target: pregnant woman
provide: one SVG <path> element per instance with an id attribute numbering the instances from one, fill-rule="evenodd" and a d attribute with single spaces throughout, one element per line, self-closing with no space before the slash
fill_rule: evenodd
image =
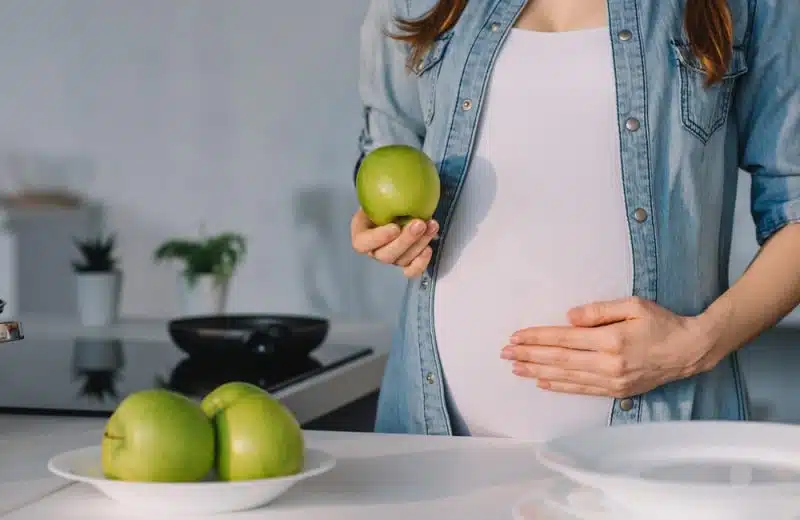
<path id="1" fill-rule="evenodd" d="M 735 351 L 800 304 L 800 157 L 800 9 L 794 1 L 761 0 L 372 0 L 363 28 L 360 87 L 365 117 L 360 143 L 363 154 L 383 145 L 404 144 L 423 149 L 439 167 L 443 196 L 432 221 L 374 227 L 360 209 L 351 221 L 353 247 L 359 252 L 402 269 L 409 281 L 380 396 L 376 429 L 381 432 L 511 437 L 539 441 L 585 428 L 648 421 L 748 418 L 747 399 Z M 750 174 L 751 208 L 761 251 L 743 276 L 729 288 L 727 271 L 739 168 Z"/>

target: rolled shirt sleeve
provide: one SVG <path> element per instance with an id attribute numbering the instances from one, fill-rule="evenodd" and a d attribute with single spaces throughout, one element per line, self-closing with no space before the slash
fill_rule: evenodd
<path id="1" fill-rule="evenodd" d="M 364 156 L 375 148 L 391 144 L 403 144 L 421 148 L 426 132 L 415 74 L 410 74 L 407 66 L 407 44 L 390 38 L 387 34 L 395 30 L 394 20 L 397 15 L 404 17 L 405 13 L 397 13 L 394 0 L 371 0 L 360 34 L 360 65 L 359 90 L 363 106 L 363 124 L 359 140 L 360 156 L 356 164 L 356 172 Z"/>
<path id="2" fill-rule="evenodd" d="M 756 6 L 748 52 L 748 73 L 741 78 L 735 97 L 734 109 L 739 137 L 740 167 L 751 174 L 751 213 L 755 224 L 758 243 L 762 245 L 774 234 L 789 223 L 800 222 L 800 6 L 795 2 L 780 0 L 760 0 Z"/>

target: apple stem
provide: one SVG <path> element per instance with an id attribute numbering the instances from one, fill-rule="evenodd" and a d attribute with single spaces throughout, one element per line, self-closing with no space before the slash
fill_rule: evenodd
<path id="1" fill-rule="evenodd" d="M 112 440 L 122 440 L 123 438 L 124 437 L 115 436 L 110 434 L 106 432 L 104 432 L 104 438 L 106 438 Z"/>

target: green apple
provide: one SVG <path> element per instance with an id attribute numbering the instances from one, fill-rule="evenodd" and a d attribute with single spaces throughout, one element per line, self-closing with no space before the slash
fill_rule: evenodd
<path id="1" fill-rule="evenodd" d="M 214 432 L 211 422 L 197 403 L 182 395 L 163 389 L 151 389 L 131 394 L 122 401 L 106 423 L 101 445 L 102 470 L 107 478 L 128 481 L 153 482 L 192 482 L 201 480 L 213 469 L 214 457 Z"/>
<path id="2" fill-rule="evenodd" d="M 264 390 L 257 386 L 250 383 L 235 381 L 222 384 L 216 388 L 211 392 L 202 400 L 200 405 L 207 417 L 212 418 L 220 411 L 244 396 L 249 394 L 268 395 Z"/>
<path id="3" fill-rule="evenodd" d="M 295 475 L 303 469 L 305 448 L 303 432 L 295 417 L 282 403 L 259 388 L 245 383 L 228 383 L 215 390 L 206 397 L 201 405 L 211 416 L 216 435 L 216 470 L 220 479 L 230 481 L 251 480 Z"/>
<path id="4" fill-rule="evenodd" d="M 357 196 L 361 207 L 372 222 L 379 227 L 393 222 L 402 226 L 414 219 L 428 220 L 432 217 L 440 199 L 441 182 L 435 164 L 425 153 L 414 147 L 403 145 L 390 145 L 377 148 L 364 157 L 359 167 L 356 177 Z"/>

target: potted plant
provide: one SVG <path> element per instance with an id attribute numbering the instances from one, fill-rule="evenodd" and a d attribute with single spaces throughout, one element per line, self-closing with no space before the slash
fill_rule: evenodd
<path id="1" fill-rule="evenodd" d="M 122 274 L 117 267 L 117 260 L 114 256 L 115 234 L 107 237 L 98 237 L 93 239 L 75 240 L 76 245 L 82 256 L 81 260 L 72 263 L 76 274 L 76 285 L 79 317 L 82 323 L 87 326 L 106 326 L 116 322 L 118 317 L 122 279 Z"/>
<path id="2" fill-rule="evenodd" d="M 179 280 L 179 292 L 182 315 L 198 315 L 219 314 L 224 312 L 227 304 L 229 281 L 246 253 L 246 240 L 242 235 L 230 232 L 224 232 L 214 236 L 191 239 L 170 239 L 157 248 L 154 254 L 155 261 L 160 262 L 169 260 L 181 262 L 183 267 Z"/>

